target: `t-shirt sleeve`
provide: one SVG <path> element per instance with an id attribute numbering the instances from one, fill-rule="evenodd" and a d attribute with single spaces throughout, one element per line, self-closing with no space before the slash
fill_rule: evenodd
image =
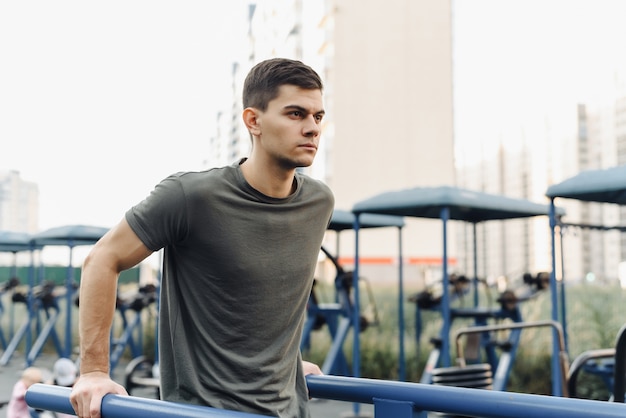
<path id="1" fill-rule="evenodd" d="M 172 175 L 160 182 L 154 189 L 149 196 L 126 212 L 125 217 L 130 226 L 147 248 L 153 251 L 157 251 L 170 244 L 174 244 L 184 239 L 187 233 L 187 210 L 186 197 L 178 175 Z"/>

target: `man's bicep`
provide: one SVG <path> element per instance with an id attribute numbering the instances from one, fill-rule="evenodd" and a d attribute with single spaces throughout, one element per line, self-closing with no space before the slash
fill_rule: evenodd
<path id="1" fill-rule="evenodd" d="M 119 272 L 131 268 L 138 264 L 146 258 L 151 255 L 153 251 L 147 248 L 146 246 L 132 229 L 124 217 L 118 224 L 105 234 L 102 238 L 96 245 L 94 249 L 102 254 L 102 256 L 109 258 Z"/>

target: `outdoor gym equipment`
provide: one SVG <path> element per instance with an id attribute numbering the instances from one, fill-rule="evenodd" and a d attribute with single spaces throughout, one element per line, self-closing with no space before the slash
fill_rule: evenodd
<path id="1" fill-rule="evenodd" d="M 26 316 L 22 324 L 13 337 L 0 357 L 0 365 L 3 366 L 7 365 L 22 339 L 27 336 L 27 344 L 26 367 L 31 366 L 39 355 L 44 344 L 51 337 L 58 354 L 62 357 L 63 351 L 60 340 L 56 332 L 55 324 L 59 316 L 60 309 L 58 303 L 58 298 L 64 295 L 63 289 L 58 289 L 53 282 L 45 282 L 40 285 L 30 287 L 26 293 L 14 292 L 12 298 L 13 303 L 24 303 L 26 306 Z M 30 346 L 31 329 L 34 323 L 39 329 L 42 317 L 42 313 L 45 318 L 44 324 L 39 332 L 36 341 Z"/>
<path id="2" fill-rule="evenodd" d="M 14 262 L 11 268 L 10 275 L 11 279 L 8 281 L 17 280 L 16 284 L 19 284 L 19 279 L 17 279 L 17 253 L 20 252 L 29 251 L 32 258 L 32 252 L 36 249 L 33 245 L 31 235 L 27 233 L 11 231 L 0 231 L 0 252 L 9 252 L 13 254 Z M 10 311 L 9 326 L 9 338 L 12 338 L 14 330 L 14 322 L 13 310 Z M 2 347 L 5 351 L 7 347 L 6 339 L 2 330 L 0 327 L 0 332 L 2 336 Z M 4 308 L 1 312 L 4 313 Z"/>
<path id="3" fill-rule="evenodd" d="M 562 246 L 563 240 L 563 228 L 568 227 L 576 227 L 603 230 L 617 230 L 626 233 L 626 225 L 594 225 L 575 223 L 568 223 L 563 221 L 563 216 L 556 211 L 554 202 L 557 198 L 577 200 L 583 202 L 591 202 L 606 204 L 626 205 L 626 164 L 605 169 L 587 170 L 547 188 L 546 195 L 550 200 L 550 218 L 552 269 L 550 284 L 552 299 L 552 319 L 561 322 L 564 332 L 566 348 L 568 341 L 566 304 L 565 277 Z M 557 287 L 556 266 L 557 228 L 561 247 L 561 278 L 560 283 Z M 611 367 L 610 359 L 594 371 L 603 378 L 607 384 L 612 384 L 612 380 L 606 377 L 611 373 L 607 368 Z M 553 355 L 553 374 L 558 366 L 554 362 Z M 588 371 L 593 371 L 589 366 Z M 556 346 L 552 349 L 556 352 Z M 580 358 L 581 363 L 584 358 Z"/>
<path id="4" fill-rule="evenodd" d="M 46 246 L 64 246 L 69 248 L 69 257 L 65 285 L 66 289 L 65 298 L 65 331 L 64 335 L 65 339 L 61 355 L 63 357 L 70 358 L 72 353 L 72 311 L 74 294 L 77 287 L 74 275 L 73 260 L 74 248 L 78 246 L 93 245 L 109 230 L 107 228 L 85 225 L 68 225 L 48 229 L 32 236 L 31 244 L 35 247 L 43 249 Z"/>
<path id="5" fill-rule="evenodd" d="M 153 285 L 145 285 L 140 287 L 136 290 L 122 295 L 118 290 L 116 302 L 116 310 L 121 320 L 121 331 L 118 336 L 115 336 L 115 331 L 112 327 L 110 339 L 110 370 L 112 375 L 127 347 L 134 359 L 143 355 L 143 324 L 142 315 L 145 309 L 151 306 L 158 298 L 157 288 Z M 75 305 L 80 306 L 80 300 L 76 297 Z"/>
<path id="6" fill-rule="evenodd" d="M 132 395 L 136 389 L 147 388 L 151 388 L 153 391 L 153 396 L 158 399 L 160 396 L 160 380 L 157 373 L 155 373 L 155 364 L 152 360 L 145 356 L 141 355 L 134 358 L 129 362 L 125 370 L 124 385 L 129 395 Z"/>
<path id="7" fill-rule="evenodd" d="M 463 332 L 471 337 L 466 345 L 465 355 L 457 352 L 457 356 L 462 356 L 463 360 L 462 368 L 451 366 L 442 366 L 440 361 L 443 333 L 438 337 L 431 338 L 433 348 L 428 357 L 420 382 L 425 383 L 438 383 L 442 374 L 449 374 L 454 375 L 467 373 L 465 366 L 467 362 L 486 367 L 495 374 L 496 378 L 490 387 L 496 390 L 506 390 L 509 375 L 512 368 L 519 344 L 521 331 L 528 327 L 523 321 L 519 304 L 534 298 L 548 287 L 549 274 L 543 272 L 533 276 L 529 273 L 523 274 L 523 285 L 514 290 L 508 289 L 501 293 L 497 299 L 499 306 L 494 308 L 484 307 L 449 307 L 451 323 L 458 319 L 469 319 L 475 321 L 472 329 L 481 331 L 471 332 Z M 421 321 L 419 314 L 420 310 L 442 310 L 441 299 L 431 300 L 419 295 L 410 298 L 416 302 L 416 340 L 420 339 L 419 325 Z M 509 320 L 516 325 L 497 324 L 489 326 L 488 321 Z M 509 331 L 505 338 L 499 338 L 495 331 Z M 452 283 L 458 282 L 460 277 L 450 276 L 455 278 Z M 471 383 L 475 377 L 463 379 Z"/>
<path id="8" fill-rule="evenodd" d="M 160 386 L 159 353 L 158 338 L 160 294 L 161 272 L 159 271 L 157 275 L 157 285 L 148 285 L 140 289 L 140 293 L 149 294 L 148 298 L 144 297 L 141 299 L 144 305 L 156 304 L 155 311 L 154 338 L 155 342 L 154 353 L 154 358 L 152 359 L 142 354 L 134 357 L 128 364 L 125 369 L 124 382 L 126 390 L 129 394 L 138 388 L 147 388 L 152 389 L 155 397 L 159 398 Z M 162 251 L 159 251 L 159 256 L 162 257 Z M 162 265 L 162 258 L 159 264 Z"/>
<path id="9" fill-rule="evenodd" d="M 553 336 L 557 339 L 553 342 L 559 347 L 558 357 L 560 369 L 559 378 L 565 396 L 567 396 L 567 378 L 569 366 L 569 362 L 565 348 L 562 328 L 558 322 L 549 320 L 544 321 L 520 322 L 493 325 L 473 326 L 459 329 L 455 332 L 454 341 L 456 342 L 457 360 L 458 367 L 440 369 L 444 371 L 452 369 L 450 373 L 456 375 L 460 374 L 469 367 L 484 366 L 484 368 L 492 373 L 491 390 L 506 391 L 509 376 L 515 357 L 521 331 L 531 328 L 550 327 L 554 331 Z M 491 362 L 480 364 L 468 365 L 461 342 L 461 336 L 484 335 L 499 331 L 509 331 L 509 337 L 502 342 L 494 341 L 501 349 L 501 353 L 495 365 Z M 470 387 L 477 382 L 473 379 L 466 379 L 463 383 Z M 438 376 L 437 372 L 433 371 L 431 375 Z M 436 383 L 435 376 L 432 383 Z"/>
<path id="10" fill-rule="evenodd" d="M 0 285 L 0 318 L 2 317 L 5 311 L 4 303 L 2 301 L 2 296 L 19 285 L 19 279 L 14 277 L 9 280 L 1 284 Z M 0 326 L 0 342 L 4 351 L 7 347 L 7 341 L 2 328 Z"/>
<path id="11" fill-rule="evenodd" d="M 422 218 L 441 219 L 443 230 L 442 268 L 443 274 L 442 284 L 441 311 L 443 323 L 441 333 L 441 354 L 439 358 L 439 366 L 450 367 L 450 329 L 453 313 L 450 307 L 447 230 L 449 220 L 469 222 L 473 227 L 474 266 L 473 285 L 474 307 L 479 307 L 477 259 L 476 228 L 478 223 L 494 220 L 503 220 L 546 216 L 550 213 L 548 206 L 521 199 L 513 198 L 448 186 L 440 187 L 421 187 L 383 193 L 357 203 L 352 207 L 358 221 L 360 216 L 369 213 Z M 354 274 L 359 277 L 358 250 Z M 560 382 L 556 382 L 553 391 L 560 394 Z M 355 370 L 354 375 L 358 377 L 358 357 L 354 363 Z M 355 346 L 355 356 L 358 356 L 358 340 Z M 358 249 L 358 228 L 355 228 L 357 245 Z"/>
<path id="12" fill-rule="evenodd" d="M 332 374 L 349 375 L 349 371 L 342 348 L 351 328 L 356 334 L 371 324 L 362 314 L 359 301 L 359 281 L 355 279 L 352 272 L 346 272 L 338 262 L 339 236 L 342 231 L 354 229 L 356 220 L 354 214 L 347 211 L 334 209 L 328 229 L 335 232 L 337 240 L 336 248 L 338 253 L 333 256 L 325 247 L 320 248 L 332 262 L 336 271 L 335 283 L 336 297 L 336 303 L 324 304 L 317 304 L 314 288 L 309 300 L 307 316 L 300 348 L 307 348 L 310 341 L 310 336 L 316 325 L 321 326 L 323 320 L 327 324 L 332 340 L 330 349 L 321 368 L 324 373 Z M 361 229 L 388 227 L 396 227 L 400 232 L 404 225 L 404 221 L 401 217 L 382 215 L 364 215 L 361 220 Z M 404 379 L 404 368 L 403 315 L 399 315 L 400 327 L 400 357 L 399 372 L 401 379 Z M 402 312 L 402 284 L 400 280 L 399 312 Z M 373 296 L 370 291 L 370 303 L 373 303 Z M 355 321 L 359 323 L 355 328 Z"/>
<path id="13" fill-rule="evenodd" d="M 70 225 L 50 229 L 30 236 L 27 244 L 22 244 L 22 249 L 29 248 L 31 257 L 31 262 L 29 270 L 28 285 L 30 290 L 27 300 L 27 306 L 28 310 L 25 321 L 6 348 L 0 358 L 0 365 L 6 365 L 21 341 L 25 338 L 26 365 L 31 365 L 39 354 L 43 344 L 50 337 L 54 338 L 55 345 L 60 357 L 71 358 L 72 346 L 72 302 L 77 285 L 74 279 L 74 271 L 72 260 L 74 247 L 84 245 L 93 245 L 108 229 L 98 227 L 79 225 Z M 49 302 L 43 303 L 37 295 L 33 295 L 31 291 L 36 289 L 39 284 L 35 282 L 35 267 L 34 254 L 35 250 L 42 250 L 45 246 L 60 245 L 69 247 L 69 259 L 64 292 L 58 292 L 53 298 L 53 303 Z M 60 312 L 58 301 L 59 296 L 64 296 L 66 313 L 65 344 L 61 343 L 54 326 Z M 41 309 L 43 309 L 47 319 L 46 324 L 41 330 L 33 347 L 31 347 L 32 334 L 31 329 L 31 322 L 39 323 Z M 45 267 L 40 266 L 40 274 Z"/>
<path id="14" fill-rule="evenodd" d="M 321 369 L 324 374 L 342 375 L 349 376 L 349 369 L 342 348 L 351 325 L 353 316 L 352 271 L 345 271 L 336 258 L 322 245 L 321 250 L 335 267 L 336 275 L 334 280 L 335 296 L 336 302 L 326 303 L 320 303 L 315 288 L 315 280 L 307 306 L 307 319 L 304 326 L 301 349 L 307 349 L 310 344 L 310 338 L 312 331 L 319 330 L 326 324 L 332 340 L 331 345 Z M 362 315 L 359 315 L 360 331 L 374 324 Z M 369 303 L 375 303 L 372 298 Z"/>
<path id="15" fill-rule="evenodd" d="M 156 288 L 154 285 L 146 285 L 139 288 L 138 291 L 128 295 L 118 295 L 116 309 L 122 320 L 122 334 L 117 338 L 111 337 L 110 371 L 114 371 L 124 352 L 127 347 L 129 348 L 133 357 L 137 357 L 143 354 L 143 331 L 142 312 L 156 301 L 157 297 Z"/>

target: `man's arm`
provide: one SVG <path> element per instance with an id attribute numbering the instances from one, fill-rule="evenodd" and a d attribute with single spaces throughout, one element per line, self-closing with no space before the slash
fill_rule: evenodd
<path id="1" fill-rule="evenodd" d="M 152 253 L 142 242 L 130 227 L 124 218 L 119 224 L 106 233 L 94 246 L 84 261 L 81 276 L 79 301 L 80 375 L 72 390 L 70 400 L 78 416 L 85 417 L 100 417 L 100 407 L 103 396 L 108 393 L 127 394 L 126 390 L 110 378 L 110 333 L 115 311 L 119 273 L 136 265 Z"/>

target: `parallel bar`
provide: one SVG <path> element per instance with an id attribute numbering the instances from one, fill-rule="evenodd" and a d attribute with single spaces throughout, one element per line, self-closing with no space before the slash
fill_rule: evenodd
<path id="1" fill-rule="evenodd" d="M 609 417 L 622 418 L 626 416 L 626 404 L 549 396 L 465 388 L 371 379 L 333 376 L 315 376 L 309 375 L 307 381 L 310 395 L 315 398 L 329 399 L 366 404 L 373 404 L 375 399 L 385 399 L 410 402 L 414 404 L 416 411 L 428 411 L 488 418 L 516 418 L 539 417 L 564 418 L 602 418 Z"/>
<path id="2" fill-rule="evenodd" d="M 382 380 L 333 376 L 310 376 L 306 378 L 310 395 L 315 398 L 329 399 L 362 404 L 375 404 L 378 418 L 423 417 L 422 411 L 428 411 L 486 418 L 525 418 L 530 416 L 558 418 L 605 418 L 626 416 L 626 404 L 549 396 L 517 393 Z M 106 395 L 102 404 L 102 418 L 120 418 L 124 417 L 151 418 L 179 417 L 204 418 L 259 418 L 259 415 L 219 409 L 181 404 L 131 396 Z M 72 389 L 53 385 L 35 384 L 26 392 L 26 401 L 32 408 L 75 414 L 68 399 Z"/>
<path id="3" fill-rule="evenodd" d="M 195 418 L 260 418 L 261 415 L 197 406 L 176 403 L 138 397 L 115 395 L 110 394 L 104 397 L 101 408 L 103 418 L 117 418 L 124 417 L 147 418 L 184 417 Z M 69 400 L 71 388 L 41 384 L 35 384 L 28 389 L 25 397 L 27 404 L 33 408 L 75 415 Z"/>

